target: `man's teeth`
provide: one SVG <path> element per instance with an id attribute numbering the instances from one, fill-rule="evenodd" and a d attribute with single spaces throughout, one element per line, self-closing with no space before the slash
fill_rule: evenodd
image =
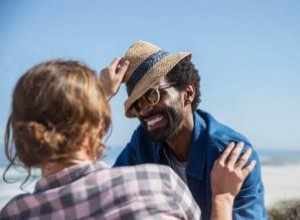
<path id="1" fill-rule="evenodd" d="M 151 120 L 147 121 L 147 125 L 150 126 L 152 126 L 157 123 L 161 121 L 163 118 L 164 117 L 160 116 L 158 117 L 157 117 Z"/>

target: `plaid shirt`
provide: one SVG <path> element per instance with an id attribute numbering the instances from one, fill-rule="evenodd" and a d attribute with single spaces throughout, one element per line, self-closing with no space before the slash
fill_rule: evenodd
<path id="1" fill-rule="evenodd" d="M 38 181 L 32 194 L 23 194 L 14 198 L 1 210 L 0 219 L 98 219 L 108 220 L 119 219 L 200 219 L 200 211 L 189 190 L 171 169 L 165 166 L 157 165 L 142 165 L 118 168 L 106 168 L 100 163 L 85 162 L 65 169 L 55 174 L 46 177 Z"/>

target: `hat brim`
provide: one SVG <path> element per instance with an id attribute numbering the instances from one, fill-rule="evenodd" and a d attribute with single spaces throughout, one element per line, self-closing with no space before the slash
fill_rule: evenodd
<path id="1" fill-rule="evenodd" d="M 145 74 L 138 82 L 134 88 L 131 94 L 125 102 L 124 104 L 125 106 L 125 115 L 129 118 L 137 117 L 136 116 L 130 109 L 133 104 L 134 103 L 146 93 L 146 91 L 155 86 L 163 77 L 167 75 L 168 72 L 178 63 L 183 59 L 186 58 L 191 59 L 191 53 L 189 52 L 180 52 L 178 53 L 170 54 L 162 59 L 157 63 L 148 71 Z"/>

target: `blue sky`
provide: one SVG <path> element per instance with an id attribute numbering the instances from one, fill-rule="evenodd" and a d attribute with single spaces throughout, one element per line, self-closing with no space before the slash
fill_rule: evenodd
<path id="1" fill-rule="evenodd" d="M 1 105 L 0 118 L 0 129 L 2 136 L 10 109 L 12 91 L 17 79 L 28 69 L 39 62 L 54 58 L 76 59 L 83 61 L 95 70 L 99 70 L 107 65 L 114 57 L 124 55 L 128 47 L 137 40 L 145 40 L 156 44 L 171 52 L 180 51 L 192 51 L 193 61 L 200 72 L 202 79 L 201 83 L 202 101 L 199 107 L 209 112 L 222 122 L 246 135 L 257 149 L 299 149 L 300 142 L 300 1 L 294 0 L 279 1 L 273 0 L 219 0 L 203 1 L 147 0 L 107 1 L 85 0 L 69 1 L 63 0 L 41 1 L 1 0 L 0 5 L 0 101 Z M 125 89 L 122 87 L 118 95 L 111 100 L 113 116 L 113 130 L 107 144 L 115 148 L 125 146 L 138 122 L 136 119 L 125 119 L 123 105 L 126 98 Z"/>

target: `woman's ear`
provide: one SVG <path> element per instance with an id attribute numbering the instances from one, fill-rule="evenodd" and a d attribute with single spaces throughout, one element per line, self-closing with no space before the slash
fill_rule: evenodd
<path id="1" fill-rule="evenodd" d="M 184 104 L 187 105 L 192 103 L 195 97 L 195 87 L 191 84 L 187 86 L 184 91 Z"/>

